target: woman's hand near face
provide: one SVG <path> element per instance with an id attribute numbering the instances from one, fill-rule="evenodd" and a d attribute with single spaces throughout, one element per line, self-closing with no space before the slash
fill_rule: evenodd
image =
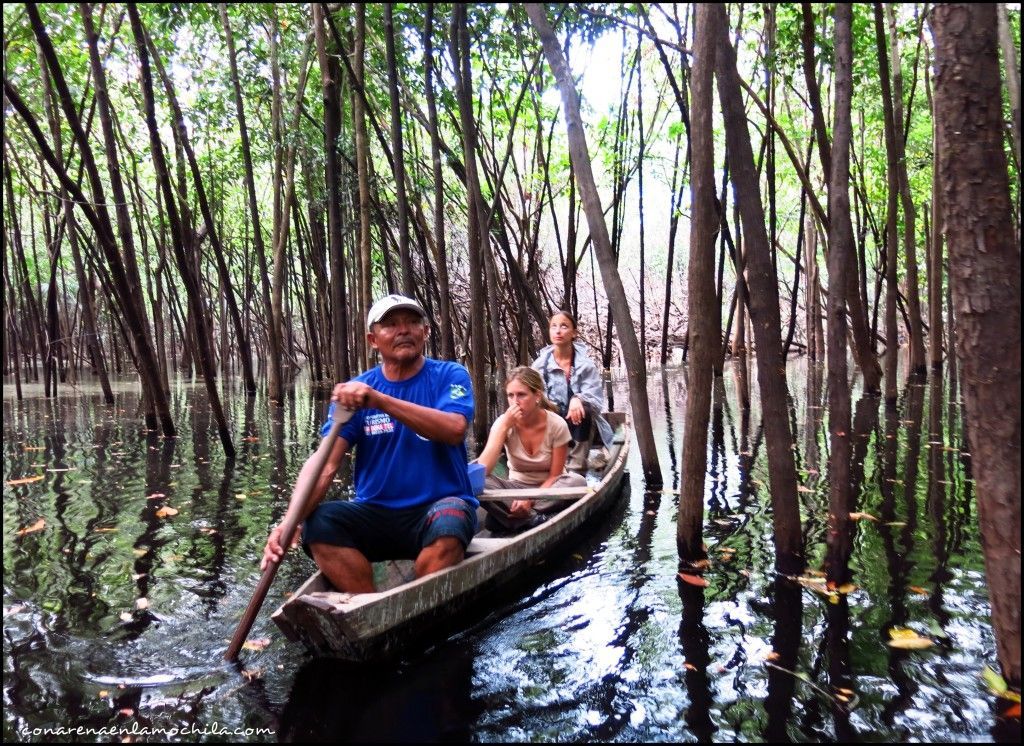
<path id="1" fill-rule="evenodd" d="M 519 427 L 523 422 L 524 414 L 522 409 L 518 403 L 512 403 L 504 415 L 506 419 L 506 425 Z"/>
<path id="2" fill-rule="evenodd" d="M 579 397 L 574 396 L 570 401 L 566 418 L 568 421 L 574 425 L 578 425 L 584 418 L 586 414 L 585 410 Z"/>

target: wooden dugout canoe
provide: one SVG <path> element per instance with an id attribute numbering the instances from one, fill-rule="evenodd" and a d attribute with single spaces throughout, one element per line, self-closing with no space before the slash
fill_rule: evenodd
<path id="1" fill-rule="evenodd" d="M 290 640 L 301 642 L 316 653 L 356 661 L 372 660 L 397 654 L 406 645 L 445 622 L 457 619 L 459 612 L 499 586 L 513 580 L 550 555 L 558 545 L 596 517 L 606 512 L 620 496 L 629 445 L 628 423 L 623 413 L 606 414 L 616 434 L 599 482 L 586 487 L 551 490 L 511 490 L 486 491 L 479 500 L 538 497 L 570 500 L 570 505 L 540 525 L 510 537 L 491 537 L 486 529 L 478 532 L 467 549 L 466 557 L 460 564 L 418 579 L 414 577 L 411 561 L 392 561 L 374 564 L 375 579 L 379 592 L 352 595 L 336 591 L 318 570 L 271 617 Z"/>

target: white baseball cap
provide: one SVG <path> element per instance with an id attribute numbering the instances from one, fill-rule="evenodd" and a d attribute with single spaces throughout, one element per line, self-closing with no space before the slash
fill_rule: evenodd
<path id="1" fill-rule="evenodd" d="M 394 294 L 389 294 L 377 300 L 370 308 L 367 319 L 367 327 L 371 326 L 376 323 L 380 322 L 386 314 L 395 309 L 404 309 L 416 312 L 420 317 L 426 318 L 426 313 L 422 307 L 416 300 L 402 295 Z"/>

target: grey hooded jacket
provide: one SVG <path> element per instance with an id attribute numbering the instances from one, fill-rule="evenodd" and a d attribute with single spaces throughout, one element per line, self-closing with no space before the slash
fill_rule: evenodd
<path id="1" fill-rule="evenodd" d="M 574 359 L 570 377 L 572 392 L 581 399 L 585 410 L 591 417 L 594 422 L 603 445 L 608 448 L 612 443 L 613 437 L 612 428 L 601 415 L 606 406 L 600 371 L 588 355 L 585 346 L 579 342 L 574 342 Z M 563 411 L 567 408 L 569 397 L 565 373 L 555 360 L 553 353 L 554 345 L 548 345 L 541 350 L 531 366 L 539 372 L 545 384 L 547 398 Z"/>

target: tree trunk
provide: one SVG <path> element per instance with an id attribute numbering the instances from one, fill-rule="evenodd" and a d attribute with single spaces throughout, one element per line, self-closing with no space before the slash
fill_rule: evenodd
<path id="1" fill-rule="evenodd" d="M 384 31 L 391 116 L 391 137 L 394 150 L 393 171 L 396 184 L 396 201 L 399 236 L 399 251 L 402 273 L 403 294 L 413 298 L 415 289 L 409 242 L 409 231 L 408 208 L 405 179 L 404 149 L 400 108 L 400 97 L 395 47 L 395 38 L 393 14 L 393 3 L 386 3 L 384 7 L 385 21 Z M 465 52 L 468 57 L 469 52 L 467 47 Z"/>
<path id="2" fill-rule="evenodd" d="M 910 351 L 909 372 L 916 376 L 925 373 L 927 367 L 920 302 L 915 225 L 915 209 L 910 191 L 907 169 L 905 140 L 902 131 L 897 131 L 895 139 L 897 150 L 897 175 L 904 216 L 904 246 L 906 261 L 906 291 L 909 321 Z M 893 120 L 895 124 L 903 124 L 903 89 L 900 56 L 895 25 L 895 13 L 891 2 L 888 6 L 889 18 L 889 33 L 892 52 L 893 82 L 892 96 Z M 883 84 L 883 97 L 888 87 Z"/>
<path id="3" fill-rule="evenodd" d="M 1003 57 L 1007 90 L 1009 97 L 1011 115 L 1010 120 L 1013 143 L 1014 156 L 1019 173 L 1021 166 L 1021 130 L 1022 124 L 1020 78 L 1020 72 L 1017 60 L 1017 53 L 1011 34 L 1006 3 L 997 3 L 997 16 L 999 39 Z"/>
<path id="4" fill-rule="evenodd" d="M 715 25 L 719 19 L 708 5 L 697 5 L 696 12 L 691 108 L 691 216 L 688 279 L 688 309 L 691 355 L 689 364 L 682 461 L 682 473 L 677 530 L 677 545 L 682 567 L 706 558 L 702 540 L 703 511 L 707 465 L 707 434 L 713 375 L 713 360 L 720 351 L 720 329 L 713 307 L 716 297 L 714 284 L 715 246 L 719 223 L 716 208 L 716 185 L 714 175 L 714 141 L 712 125 L 714 60 L 717 35 Z"/>
<path id="5" fill-rule="evenodd" d="M 644 360 L 632 321 L 621 278 L 618 273 L 593 173 L 579 107 L 579 99 L 569 70 L 554 32 L 547 20 L 543 7 L 535 3 L 525 3 L 526 11 L 541 39 L 546 57 L 561 91 L 571 156 L 576 178 L 605 287 L 613 310 L 613 316 L 628 373 L 631 405 L 647 486 L 652 489 L 662 485 L 660 467 L 650 417 Z"/>
<path id="6" fill-rule="evenodd" d="M 192 175 L 198 201 L 215 260 L 218 276 L 223 289 L 222 298 L 226 300 L 228 313 L 235 333 L 243 375 L 243 383 L 247 395 L 252 396 L 256 395 L 256 386 L 251 364 L 251 352 L 236 300 L 234 288 L 224 256 L 224 249 L 220 240 L 220 232 L 215 225 L 212 212 L 203 183 L 199 167 L 171 81 L 157 55 L 155 45 L 149 40 L 149 49 L 155 67 L 163 83 L 168 101 L 171 108 L 178 137 L 185 152 Z"/>
<path id="7" fill-rule="evenodd" d="M 847 375 L 847 341 L 846 304 L 841 292 L 830 292 L 828 296 L 828 363 L 829 425 L 831 444 L 829 463 L 829 507 L 827 545 L 827 573 L 829 581 L 839 585 L 849 581 L 848 560 L 852 549 L 849 518 L 851 493 L 850 474 L 851 439 L 850 435 L 851 415 L 850 391 Z M 837 290 L 845 285 L 845 273 L 854 250 L 854 238 L 850 215 L 849 186 L 849 158 L 852 133 L 851 111 L 852 83 L 852 6 L 848 3 L 837 3 L 835 9 L 835 100 L 829 202 L 830 225 L 828 266 L 830 287 Z"/>
<path id="8" fill-rule="evenodd" d="M 341 168 L 339 154 L 342 113 L 340 91 L 340 68 L 336 59 L 327 53 L 324 23 L 324 5 L 313 3 L 313 23 L 321 76 L 324 107 L 325 166 L 328 226 L 327 233 L 331 272 L 330 287 L 332 323 L 331 349 L 333 362 L 332 371 L 336 381 L 346 381 L 350 378 L 348 333 L 343 236 Z M 302 99 L 301 90 L 297 97 L 297 102 Z"/>
<path id="9" fill-rule="evenodd" d="M 886 46 L 881 4 L 876 2 L 874 7 L 876 38 L 879 61 L 887 158 L 887 214 L 885 238 L 885 259 L 886 299 L 884 319 L 886 344 L 885 359 L 885 399 L 887 404 L 894 405 L 898 397 L 897 374 L 899 349 L 897 327 L 897 301 L 898 295 L 896 258 L 898 254 L 897 248 L 898 155 L 892 97 L 889 87 L 888 55 Z"/>
<path id="10" fill-rule="evenodd" d="M 476 158 L 476 126 L 473 118 L 472 91 L 469 38 L 465 5 L 456 5 L 453 9 L 451 40 L 453 66 L 463 139 L 468 210 L 467 232 L 469 260 L 470 306 L 473 311 L 470 322 L 470 334 L 471 376 L 475 395 L 480 402 L 484 401 L 487 369 L 486 350 L 483 275 L 482 243 L 487 239 L 486 233 L 481 234 L 478 201 L 474 198 L 479 192 L 479 181 Z M 476 406 L 474 420 L 474 433 L 478 443 L 484 443 L 488 430 L 488 414 L 485 406 Z"/>
<path id="11" fill-rule="evenodd" d="M 367 113 L 362 98 L 357 94 L 352 86 L 352 93 L 358 185 L 359 233 L 358 255 L 359 297 L 357 322 L 362 325 L 372 304 L 372 261 L 370 207 L 369 163 L 370 153 L 366 121 Z M 353 70 L 359 86 L 364 81 L 366 25 L 365 13 L 366 5 L 359 2 L 356 6 L 356 32 L 353 56 Z M 363 334 L 355 334 L 360 341 L 360 365 L 363 370 L 369 369 L 371 350 Z"/>
<path id="12" fill-rule="evenodd" d="M 252 238 L 258 264 L 257 268 L 265 313 L 267 320 L 271 315 L 271 292 L 265 246 L 260 221 L 251 149 L 245 115 L 232 31 L 227 13 L 227 4 L 221 4 L 219 8 L 228 50 L 228 59 L 238 121 L 244 169 L 248 209 L 253 231 Z M 279 345 L 271 338 L 271 348 L 268 363 L 268 372 L 272 371 L 279 372 L 279 365 L 273 361 L 280 359 Z"/>
<path id="13" fill-rule="evenodd" d="M 750 307 L 758 359 L 758 374 L 768 455 L 776 546 L 776 564 L 784 573 L 802 570 L 804 563 L 792 435 L 787 410 L 787 391 L 784 362 L 782 358 L 778 289 L 772 266 L 762 205 L 736 63 L 736 54 L 728 39 L 725 6 L 716 3 L 713 11 L 720 18 L 716 70 L 726 132 L 726 146 L 743 224 L 746 272 Z"/>
<path id="14" fill-rule="evenodd" d="M 935 107 L 939 115 L 940 179 L 950 257 L 950 277 L 955 302 L 957 351 L 962 365 L 963 391 L 978 500 L 979 518 L 999 661 L 1007 682 L 1019 691 L 1021 681 L 1020 506 L 1021 348 L 1019 247 L 1007 227 L 1012 212 L 1002 132 L 1001 95 L 994 6 L 981 4 L 948 4 L 935 7 L 932 20 L 937 64 Z"/>
<path id="15" fill-rule="evenodd" d="M 186 292 L 189 308 L 196 326 L 196 348 L 200 360 L 210 406 L 213 411 L 221 441 L 227 458 L 234 458 L 235 453 L 227 423 L 216 386 L 211 345 L 211 337 L 204 313 L 199 282 L 191 262 L 185 251 L 185 237 L 175 202 L 166 161 L 164 156 L 157 126 L 154 97 L 144 32 L 136 5 L 128 5 L 128 11 L 140 64 L 145 115 L 157 180 L 163 192 L 173 246 Z"/>

